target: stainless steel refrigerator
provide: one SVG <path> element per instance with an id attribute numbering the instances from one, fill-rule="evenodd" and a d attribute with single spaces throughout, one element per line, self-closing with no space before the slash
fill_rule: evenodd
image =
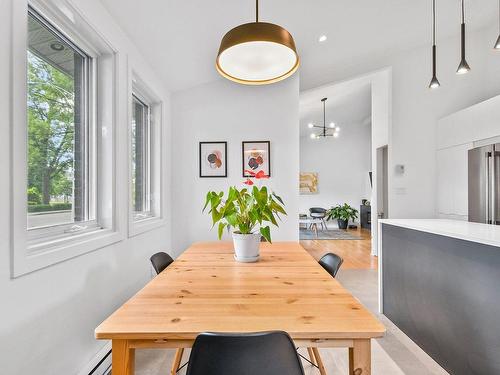
<path id="1" fill-rule="evenodd" d="M 484 146 L 469 150 L 468 155 L 468 215 L 469 221 L 474 222 L 500 225 L 500 143 Z"/>

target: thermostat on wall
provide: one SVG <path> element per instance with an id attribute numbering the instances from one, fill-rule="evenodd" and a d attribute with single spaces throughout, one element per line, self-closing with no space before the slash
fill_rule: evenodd
<path id="1" fill-rule="evenodd" d="M 401 164 L 399 164 L 395 166 L 396 173 L 399 174 L 404 174 L 405 170 L 405 166 Z"/>

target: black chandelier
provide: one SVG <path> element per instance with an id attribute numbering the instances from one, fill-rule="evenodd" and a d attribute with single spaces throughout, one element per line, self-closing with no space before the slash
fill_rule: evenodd
<path id="1" fill-rule="evenodd" d="M 332 137 L 337 138 L 339 135 L 340 128 L 337 126 L 332 121 L 329 125 L 329 127 L 326 126 L 326 104 L 327 98 L 324 98 L 320 100 L 323 104 L 323 126 L 320 126 L 309 123 L 308 127 L 311 128 L 319 128 L 323 130 L 319 133 L 318 134 L 314 133 L 311 133 L 310 137 L 312 138 L 310 139 L 318 139 L 322 137 L 329 137 L 334 136 Z M 330 133 L 331 130 L 334 133 Z"/>

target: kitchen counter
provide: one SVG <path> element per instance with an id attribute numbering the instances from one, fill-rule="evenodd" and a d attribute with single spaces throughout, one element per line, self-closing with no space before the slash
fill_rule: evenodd
<path id="1" fill-rule="evenodd" d="M 391 225 L 414 230 L 430 233 L 483 244 L 500 247 L 500 226 L 490 225 L 456 220 L 434 219 L 380 219 L 379 223 Z"/>
<path id="2" fill-rule="evenodd" d="M 439 219 L 388 219 L 379 221 L 379 311 L 384 314 L 448 372 L 455 375 L 484 374 L 500 374 L 500 362 L 497 357 L 500 344 L 500 226 Z"/>

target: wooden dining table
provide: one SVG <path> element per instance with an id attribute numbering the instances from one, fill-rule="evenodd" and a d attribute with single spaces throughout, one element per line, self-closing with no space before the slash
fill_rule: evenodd
<path id="1" fill-rule="evenodd" d="M 240 333 L 279 330 L 289 332 L 297 347 L 314 348 L 349 348 L 349 370 L 351 375 L 369 375 L 371 371 L 371 339 L 384 336 L 385 328 L 364 306 L 333 278 L 296 242 L 261 243 L 260 260 L 254 263 L 239 263 L 234 258 L 232 242 L 205 242 L 192 245 L 169 266 L 97 327 L 94 334 L 97 339 L 112 340 L 112 375 L 134 375 L 135 349 L 152 348 L 190 348 L 200 332 L 236 332 Z"/>

